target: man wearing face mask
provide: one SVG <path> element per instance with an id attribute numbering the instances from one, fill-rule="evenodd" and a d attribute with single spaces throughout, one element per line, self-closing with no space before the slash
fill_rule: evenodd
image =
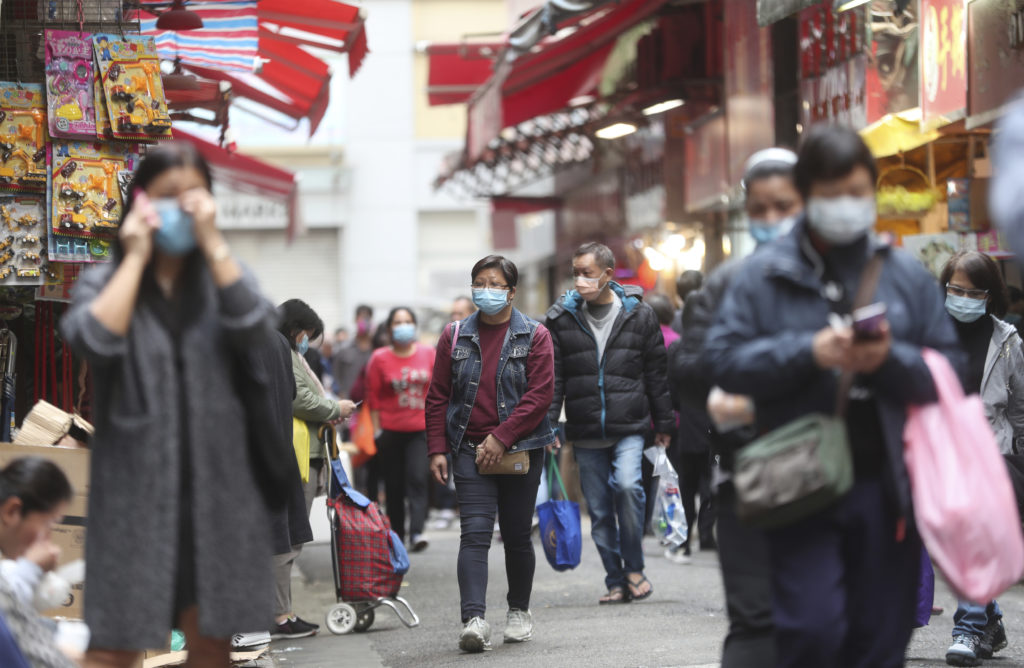
<path id="1" fill-rule="evenodd" d="M 806 132 L 794 171 L 796 185 L 808 206 L 790 233 L 763 248 L 742 265 L 730 286 L 705 343 L 711 378 L 726 392 L 751 396 L 755 406 L 758 433 L 766 433 L 812 413 L 831 414 L 836 410 L 840 371 L 854 374 L 844 417 L 855 477 L 852 489 L 836 503 L 784 526 L 766 531 L 771 559 L 777 667 L 848 666 L 855 668 L 903 665 L 915 617 L 921 542 L 912 526 L 909 482 L 903 459 L 903 431 L 907 405 L 936 401 L 935 387 L 920 352 L 924 346 L 940 351 L 958 365 L 960 358 L 956 337 L 932 277 L 916 259 L 873 238 L 877 168 L 869 149 L 853 129 L 819 126 Z M 883 264 L 871 302 L 885 304 L 886 319 L 869 321 L 857 337 L 846 321 L 866 267 L 874 256 Z"/>
<path id="2" fill-rule="evenodd" d="M 710 435 L 713 456 L 717 457 L 721 479 L 714 491 L 719 557 L 730 625 L 723 647 L 722 668 L 770 668 L 775 662 L 771 601 L 771 575 L 767 542 L 762 532 L 739 522 L 735 509 L 735 492 L 730 478 L 734 451 L 751 440 L 755 434 L 753 406 L 748 396 L 724 394 L 719 388 L 712 392 L 711 373 L 705 362 L 704 351 L 706 336 L 727 289 L 743 263 L 743 259 L 732 259 L 712 271 L 703 287 L 685 301 L 683 317 L 683 337 L 669 348 L 670 380 L 683 424 L 696 424 L 706 429 L 709 421 L 716 425 Z M 770 148 L 755 153 L 747 162 L 742 183 L 749 228 L 759 251 L 771 242 L 789 232 L 803 207 L 803 200 L 795 185 L 793 171 L 798 158 L 792 151 L 781 148 Z M 671 554 L 675 562 L 686 555 Z M 700 438 L 691 427 L 690 438 Z"/>
<path id="3" fill-rule="evenodd" d="M 566 438 L 573 443 L 583 489 L 592 521 L 592 535 L 606 571 L 606 594 L 598 601 L 602 604 L 625 603 L 650 597 L 654 588 L 644 575 L 643 537 L 645 497 L 642 481 L 642 451 L 653 420 L 656 445 L 667 447 L 675 424 L 666 378 L 667 359 L 659 322 L 652 308 L 643 302 L 641 288 L 621 285 L 613 280 L 615 259 L 609 247 L 596 243 L 586 243 L 573 256 L 574 289 L 567 292 L 546 314 L 546 325 L 551 332 L 555 353 L 555 388 L 548 418 L 556 425 L 564 403 L 567 419 Z"/>
<path id="4" fill-rule="evenodd" d="M 373 351 L 373 310 L 369 305 L 362 304 L 357 306 L 355 316 L 356 322 L 354 339 L 336 349 L 332 358 L 332 373 L 335 383 L 334 389 L 338 396 L 344 398 L 349 398 L 353 385 L 368 362 Z"/>

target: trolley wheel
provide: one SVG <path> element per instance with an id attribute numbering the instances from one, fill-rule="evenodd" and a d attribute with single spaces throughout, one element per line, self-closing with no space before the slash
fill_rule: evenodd
<path id="1" fill-rule="evenodd" d="M 325 620 L 327 628 L 333 633 L 337 635 L 349 634 L 356 626 L 358 618 L 355 608 L 351 605 L 346 603 L 339 603 L 327 611 Z"/>
<path id="2" fill-rule="evenodd" d="M 370 608 L 359 613 L 354 629 L 358 634 L 366 631 L 374 624 L 375 616 L 374 610 Z"/>

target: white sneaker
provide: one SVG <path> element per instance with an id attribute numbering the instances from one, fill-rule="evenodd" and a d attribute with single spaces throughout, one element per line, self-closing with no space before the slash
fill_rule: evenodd
<path id="1" fill-rule="evenodd" d="M 509 643 L 517 643 L 529 641 L 532 637 L 533 633 L 533 624 L 532 615 L 528 610 L 510 609 L 507 614 L 507 623 L 504 632 L 504 642 Z"/>
<path id="2" fill-rule="evenodd" d="M 676 564 L 685 565 L 691 563 L 691 557 L 686 555 L 684 548 L 680 547 L 679 549 L 675 550 L 667 548 L 664 553 L 664 557 L 671 562 Z"/>
<path id="3" fill-rule="evenodd" d="M 465 625 L 460 635 L 459 644 L 459 648 L 465 652 L 476 653 L 492 650 L 491 637 L 491 630 L 489 625 L 482 617 L 473 617 Z"/>

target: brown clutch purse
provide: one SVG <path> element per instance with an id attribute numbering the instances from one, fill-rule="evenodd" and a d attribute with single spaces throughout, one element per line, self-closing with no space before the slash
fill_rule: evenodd
<path id="1" fill-rule="evenodd" d="M 526 475 L 529 471 L 529 453 L 526 451 L 520 451 L 512 454 L 506 453 L 498 464 L 491 467 L 486 470 L 481 470 L 478 465 L 478 472 L 482 475 Z"/>

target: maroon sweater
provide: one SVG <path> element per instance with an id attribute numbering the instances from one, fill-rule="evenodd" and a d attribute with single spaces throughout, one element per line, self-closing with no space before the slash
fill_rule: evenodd
<path id="1" fill-rule="evenodd" d="M 530 434 L 538 425 L 550 407 L 552 389 L 554 382 L 553 347 L 550 332 L 542 325 L 538 325 L 526 363 L 527 389 L 507 420 L 500 424 L 497 409 L 497 376 L 502 347 L 510 322 L 499 325 L 488 325 L 478 320 L 482 360 L 480 381 L 465 438 L 477 442 L 493 434 L 507 449 Z M 427 416 L 427 434 L 429 454 L 444 454 L 450 451 L 446 433 L 446 415 L 452 387 L 451 368 L 452 329 L 446 326 L 438 343 L 432 380 L 426 400 Z"/>

